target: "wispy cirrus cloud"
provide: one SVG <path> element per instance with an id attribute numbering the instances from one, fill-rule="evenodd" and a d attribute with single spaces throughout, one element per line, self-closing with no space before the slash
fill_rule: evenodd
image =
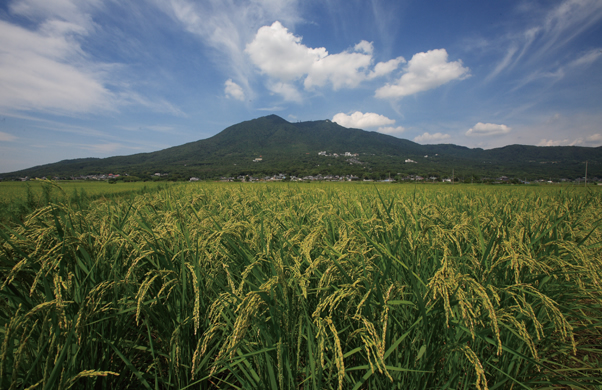
<path id="1" fill-rule="evenodd" d="M 560 74 L 557 70 L 576 65 L 589 65 L 598 58 L 599 48 L 591 50 L 583 56 L 578 57 L 567 55 L 558 56 L 558 52 L 564 49 L 578 37 L 602 21 L 602 3 L 597 0 L 564 0 L 554 7 L 545 11 L 528 8 L 525 12 L 532 17 L 533 23 L 520 31 L 509 33 L 498 39 L 493 46 L 502 48 L 503 56 L 484 80 L 487 82 L 516 67 L 539 67 L 541 68 L 530 72 L 530 78 L 534 79 L 533 74 L 557 74 L 564 78 L 564 73 Z M 554 57 L 554 61 L 547 60 Z M 551 65 L 557 69 L 550 69 Z"/>
<path id="2" fill-rule="evenodd" d="M 21 25 L 0 19 L 0 105 L 1 109 L 15 111 L 30 111 L 50 113 L 54 115 L 78 115 L 84 113 L 100 113 L 117 112 L 122 107 L 130 105 L 144 106 L 151 109 L 180 116 L 184 115 L 180 110 L 164 99 L 153 99 L 142 95 L 134 90 L 129 82 L 124 82 L 120 75 L 125 65 L 98 60 L 86 50 L 87 40 L 94 38 L 103 28 L 94 22 L 94 14 L 104 12 L 104 2 L 97 0 L 12 0 L 8 7 L 10 14 L 29 21 Z"/>
<path id="3" fill-rule="evenodd" d="M 17 137 L 11 134 L 5 132 L 1 132 L 0 130 L 0 142 L 10 142 L 15 140 L 19 137 Z"/>
<path id="4" fill-rule="evenodd" d="M 60 29 L 50 28 L 48 24 L 42 24 L 35 30 L 30 30 L 0 20 L 0 84 L 0 107 L 21 110 L 37 110 L 58 111 L 63 113 L 84 112 L 115 109 L 112 103 L 112 94 L 103 83 L 106 73 L 103 64 L 90 63 L 77 40 L 78 35 L 86 32 L 73 25 L 63 25 Z"/>

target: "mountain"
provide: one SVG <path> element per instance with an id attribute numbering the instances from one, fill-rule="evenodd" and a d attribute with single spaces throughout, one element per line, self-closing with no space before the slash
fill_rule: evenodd
<path id="1" fill-rule="evenodd" d="M 318 174 L 354 174 L 359 176 L 380 177 L 388 174 L 449 176 L 453 168 L 457 176 L 483 176 L 494 177 L 502 175 L 531 179 L 536 177 L 575 178 L 583 176 L 587 159 L 589 176 L 602 176 L 602 148 L 570 147 L 544 147 L 512 145 L 490 150 L 475 149 L 449 144 L 425 145 L 379 133 L 343 127 L 328 120 L 291 123 L 274 114 L 230 126 L 213 137 L 154 152 L 104 158 L 90 158 L 67 160 L 0 175 L 7 179 L 21 177 L 58 177 L 114 173 L 125 173 L 144 178 L 157 172 L 169 173 L 170 177 L 186 178 L 192 176 L 207 178 L 245 174 L 256 175 L 283 173 L 295 175 Z M 358 156 L 334 157 L 334 152 L 340 155 L 349 152 Z M 318 156 L 320 151 L 325 151 L 327 156 Z M 252 161 L 261 158 L 259 162 Z"/>

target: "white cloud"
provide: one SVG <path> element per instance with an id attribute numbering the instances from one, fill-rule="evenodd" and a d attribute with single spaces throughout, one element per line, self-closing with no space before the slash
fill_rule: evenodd
<path id="1" fill-rule="evenodd" d="M 267 86 L 269 90 L 274 93 L 282 95 L 285 101 L 290 101 L 300 103 L 302 100 L 302 96 L 294 85 L 290 83 L 278 82 L 270 82 Z"/>
<path id="2" fill-rule="evenodd" d="M 362 41 L 355 45 L 354 50 L 357 52 L 363 52 L 367 54 L 372 54 L 374 49 L 372 43 L 364 40 L 362 40 Z"/>
<path id="3" fill-rule="evenodd" d="M 225 83 L 225 93 L 227 97 L 229 97 L 233 98 L 237 100 L 244 101 L 245 99 L 245 95 L 243 90 L 239 85 L 232 81 L 232 79 L 228 79 Z"/>
<path id="4" fill-rule="evenodd" d="M 55 22 L 59 20 L 68 22 L 81 29 L 88 30 L 93 27 L 93 22 L 89 12 L 92 8 L 97 7 L 103 3 L 99 0 L 17 0 L 11 2 L 9 8 L 11 13 L 27 17 L 32 20 L 41 21 L 46 21 L 48 18 Z"/>
<path id="5" fill-rule="evenodd" d="M 354 88 L 367 78 L 363 70 L 367 69 L 372 60 L 371 55 L 354 52 L 343 52 L 341 53 L 329 55 L 314 62 L 304 82 L 305 89 L 309 89 L 313 87 L 321 87 L 325 85 L 329 82 L 332 83 L 333 89 L 337 90 L 343 87 Z"/>
<path id="6" fill-rule="evenodd" d="M 536 146 L 582 146 L 593 147 L 602 146 L 602 134 L 597 133 L 592 135 L 584 137 L 579 137 L 571 140 L 567 138 L 558 140 L 548 139 L 542 139 Z"/>
<path id="7" fill-rule="evenodd" d="M 92 13 L 97 11 L 105 4 L 99 0 L 14 0 L 9 5 L 10 14 L 28 19 L 27 28 L 0 20 L 0 97 L 0 107 L 12 112 L 16 110 L 27 111 L 43 111 L 61 115 L 70 115 L 82 113 L 114 111 L 125 105 L 141 105 L 156 110 L 182 116 L 182 112 L 164 100 L 155 101 L 133 91 L 128 83 L 118 76 L 125 67 L 118 64 L 110 64 L 94 61 L 93 56 L 86 52 L 82 43 L 87 39 L 96 39 L 93 35 L 103 29 L 93 21 Z"/>
<path id="8" fill-rule="evenodd" d="M 589 28 L 597 24 L 602 18 L 602 3 L 598 0 L 565 0 L 547 14 L 542 24 L 543 42 L 536 55 L 543 55 L 560 49 Z"/>
<path id="9" fill-rule="evenodd" d="M 553 140 L 543 139 L 536 145 L 539 146 L 562 146 L 570 144 L 568 139 L 560 140 Z"/>
<path id="10" fill-rule="evenodd" d="M 0 107 L 24 110 L 36 109 L 65 112 L 85 112 L 99 109 L 104 110 L 112 108 L 111 100 L 112 95 L 103 84 L 105 69 L 100 65 L 89 63 L 72 33 L 61 31 L 31 31 L 4 21 L 0 21 L 0 84 Z"/>
<path id="11" fill-rule="evenodd" d="M 358 128 L 363 129 L 373 127 L 391 125 L 395 123 L 395 120 L 386 117 L 375 113 L 362 113 L 357 111 L 349 115 L 342 113 L 335 114 L 332 120 L 333 121 L 344 127 L 351 128 Z"/>
<path id="12" fill-rule="evenodd" d="M 532 7 L 522 7 L 532 21 L 526 29 L 517 33 L 511 31 L 493 45 L 501 48 L 505 52 L 504 56 L 484 81 L 488 81 L 497 76 L 504 71 L 508 71 L 521 63 L 532 68 L 534 64 L 541 63 L 544 67 L 549 66 L 559 67 L 560 71 L 552 72 L 539 70 L 537 74 L 558 74 L 560 78 L 564 76 L 563 68 L 567 65 L 570 69 L 578 65 L 588 65 L 597 59 L 600 49 L 593 49 L 580 57 L 572 60 L 570 50 L 566 48 L 572 41 L 600 23 L 602 19 L 602 3 L 598 0 L 563 0 L 549 8 L 549 3 L 543 3 L 542 9 L 536 8 L 535 3 L 531 3 Z M 521 75 L 526 70 L 520 69 Z M 558 51 L 562 51 L 562 55 L 558 55 Z M 565 59 L 570 60 L 564 63 Z"/>
<path id="13" fill-rule="evenodd" d="M 375 65 L 374 70 L 369 73 L 368 79 L 371 79 L 389 74 L 398 68 L 400 63 L 406 63 L 405 59 L 403 57 L 399 57 L 385 62 L 381 62 Z"/>
<path id="14" fill-rule="evenodd" d="M 602 54 L 602 48 L 596 48 L 591 50 L 590 50 L 568 64 L 569 67 L 586 66 L 590 65 L 598 59 Z"/>
<path id="15" fill-rule="evenodd" d="M 272 25 L 259 28 L 255 37 L 246 47 L 245 51 L 255 66 L 265 75 L 280 82 L 287 83 L 302 80 L 306 90 L 331 84 L 334 91 L 343 88 L 355 88 L 363 81 L 386 75 L 395 70 L 404 59 L 402 57 L 375 65 L 374 69 L 370 71 L 373 61 L 372 53 L 373 49 L 371 42 L 361 41 L 350 50 L 335 54 L 329 54 L 325 48 L 310 48 L 301 43 L 302 37 L 296 36 L 290 32 L 280 22 L 276 21 Z"/>
<path id="16" fill-rule="evenodd" d="M 249 55 L 253 63 L 265 74 L 283 81 L 290 81 L 298 79 L 310 72 L 313 64 L 322 58 L 329 56 L 325 48 L 319 48 L 315 49 L 309 48 L 301 43 L 302 38 L 295 36 L 286 29 L 280 22 L 276 21 L 270 26 L 264 26 L 260 28 L 252 42 L 248 44 L 245 50 Z"/>
<path id="17" fill-rule="evenodd" d="M 462 66 L 462 60 L 447 62 L 448 54 L 445 49 L 437 49 L 415 54 L 409 62 L 405 69 L 405 73 L 394 83 L 385 85 L 377 90 L 375 96 L 378 98 L 399 98 L 435 88 L 454 80 L 467 78 L 470 70 Z"/>
<path id="18" fill-rule="evenodd" d="M 394 127 L 390 126 L 385 126 L 387 127 L 379 127 L 376 131 L 384 134 L 393 135 L 400 134 L 405 131 L 405 128 L 401 126 Z"/>
<path id="19" fill-rule="evenodd" d="M 413 139 L 416 142 L 420 142 L 429 143 L 436 142 L 450 138 L 450 134 L 444 134 L 439 132 L 432 134 L 426 132 L 421 135 L 418 136 Z"/>
<path id="20" fill-rule="evenodd" d="M 486 123 L 478 122 L 474 127 L 469 129 L 464 135 L 471 136 L 492 136 L 506 134 L 510 132 L 511 128 L 505 125 L 501 124 Z"/>
<path id="21" fill-rule="evenodd" d="M 506 68 L 510 65 L 512 59 L 513 59 L 514 55 L 517 51 L 518 50 L 516 46 L 512 46 L 507 49 L 507 51 L 505 57 L 501 60 L 491 73 L 485 78 L 485 81 L 489 81 L 495 77 Z"/>
<path id="22" fill-rule="evenodd" d="M 17 139 L 17 137 L 11 134 L 3 132 L 0 132 L 0 141 L 3 142 L 9 142 L 13 141 Z"/>
<path id="23" fill-rule="evenodd" d="M 587 137 L 586 140 L 593 143 L 602 144 L 602 134 L 598 133 Z"/>

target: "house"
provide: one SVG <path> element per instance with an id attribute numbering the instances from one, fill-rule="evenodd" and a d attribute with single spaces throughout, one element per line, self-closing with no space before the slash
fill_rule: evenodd
<path id="1" fill-rule="evenodd" d="M 256 158 L 252 161 L 254 162 L 258 162 L 262 161 L 262 158 Z"/>
<path id="2" fill-rule="evenodd" d="M 406 159 L 405 162 L 406 163 L 418 163 L 415 161 L 410 159 Z"/>

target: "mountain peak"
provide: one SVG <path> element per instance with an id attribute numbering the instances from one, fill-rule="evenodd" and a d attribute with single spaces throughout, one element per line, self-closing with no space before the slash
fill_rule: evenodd
<path id="1" fill-rule="evenodd" d="M 270 115 L 268 115 L 257 119 L 266 119 L 271 121 L 275 123 L 289 123 L 289 122 L 277 115 L 273 114 Z"/>

